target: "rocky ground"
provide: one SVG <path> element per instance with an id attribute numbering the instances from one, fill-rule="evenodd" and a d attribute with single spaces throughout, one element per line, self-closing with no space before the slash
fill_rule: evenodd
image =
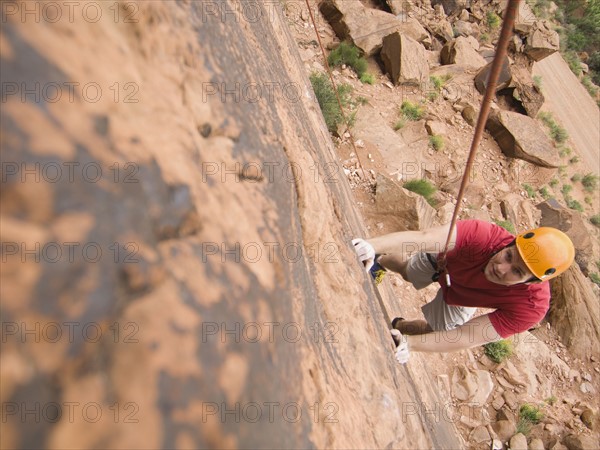
<path id="1" fill-rule="evenodd" d="M 393 83 L 382 60 L 376 56 L 368 57 L 369 71 L 376 78 L 373 85 L 362 83 L 350 67 L 333 67 L 335 83 L 348 83 L 364 104 L 358 107 L 355 123 L 349 131 L 340 126 L 340 134 L 336 139 L 337 151 L 371 236 L 407 228 L 448 222 L 453 209 L 460 179 L 473 134 L 473 118 L 464 113 L 466 107 L 477 107 L 483 97 L 473 87 L 478 68 L 466 64 L 440 65 L 440 49 L 445 41 L 434 36 L 434 43 L 426 42 L 429 75 L 451 74 L 450 81 L 435 99 L 427 97 L 433 89 L 429 83 L 413 84 Z M 495 364 L 479 349 L 448 355 L 428 355 L 424 364 L 435 376 L 447 401 L 448 413 L 459 423 L 467 448 L 488 448 L 493 437 L 508 444 L 515 431 L 519 406 L 526 403 L 538 404 L 546 417 L 528 433 L 529 448 L 596 448 L 599 437 L 598 418 L 600 375 L 597 352 L 583 355 L 571 345 L 567 347 L 555 329 L 562 325 L 545 321 L 536 329 L 515 338 L 516 354 L 507 363 Z M 562 122 L 572 137 L 566 144 L 573 148 L 574 154 L 550 157 L 550 168 L 508 157 L 490 132 L 485 133 L 477 155 L 473 177 L 462 206 L 461 217 L 512 222 L 518 232 L 536 226 L 549 217 L 535 206 L 545 200 L 537 193 L 532 199 L 523 188 L 526 183 L 537 190 L 545 186 L 562 204 L 561 186 L 573 184 L 572 196 L 586 206 L 581 220 L 576 212 L 573 221 L 580 222 L 579 232 L 571 235 L 581 254 L 585 248 L 587 262 L 580 264 L 584 268 L 599 257 L 598 230 L 586 219 L 600 211 L 598 190 L 590 194 L 579 184 L 569 181 L 573 175 L 598 172 L 598 107 L 581 87 L 584 99 L 576 100 L 569 96 L 572 107 L 581 106 L 570 120 Z M 307 73 L 324 72 L 325 66 L 308 10 L 295 2 L 295 9 L 288 8 L 288 15 Z M 417 292 L 398 276 L 390 275 L 389 280 L 397 299 L 386 305 L 390 314 L 413 318 L 419 317 L 421 305 L 430 299 L 436 289 Z M 435 210 L 403 193 L 390 183 L 426 177 L 439 188 Z M 316 2 L 311 2 L 318 33 L 328 53 L 344 38 L 320 12 Z M 430 7 L 423 13 L 423 2 L 402 2 L 413 7 L 403 18 L 417 18 L 425 28 L 439 16 L 455 25 L 461 14 L 460 9 L 446 16 Z M 399 130 L 394 130 L 403 100 L 425 104 L 426 114 L 423 120 L 409 123 Z M 559 120 L 568 115 L 561 108 L 565 100 L 553 95 L 554 79 L 541 89 L 548 101 L 538 106 L 544 111 L 552 111 Z M 478 54 L 488 58 L 498 31 L 471 17 L 470 23 L 479 30 L 469 34 L 479 39 L 483 33 L 491 37 L 489 42 L 480 42 Z M 598 311 L 599 287 L 583 277 L 592 310 Z M 549 69 L 545 62 L 544 70 L 561 81 L 559 69 L 565 69 L 563 84 L 571 81 L 572 75 L 557 53 L 562 65 Z M 431 134 L 443 135 L 445 146 L 436 152 L 428 142 Z M 597 322 L 593 322 L 585 340 L 598 343 Z M 361 2 L 366 8 L 382 10 L 388 7 L 376 2 Z M 492 110 L 511 109 L 501 97 Z M 509 443 L 511 448 L 524 448 L 519 436 Z M 553 189 L 547 185 L 554 178 L 561 180 Z M 473 391 L 466 395 L 460 388 L 468 384 Z M 493 11 L 497 4 L 491 1 L 486 10 Z M 366 39 L 360 36 L 355 41 L 360 47 Z M 587 116 L 578 127 L 576 117 Z M 396 202 L 396 210 L 389 208 L 389 200 Z M 386 194 L 378 193 L 383 183 Z M 390 189 L 399 191 L 390 197 Z M 415 215 L 407 220 L 407 211 Z M 365 29 L 378 29 L 373 24 Z"/>

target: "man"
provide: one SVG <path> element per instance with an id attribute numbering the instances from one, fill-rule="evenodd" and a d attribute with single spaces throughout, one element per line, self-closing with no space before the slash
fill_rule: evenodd
<path id="1" fill-rule="evenodd" d="M 451 237 L 444 264 L 440 255 L 448 235 L 450 224 L 421 231 L 410 231 L 393 233 L 368 240 L 357 239 L 353 240 L 358 255 L 369 273 L 376 269 L 398 272 L 418 290 L 436 281 L 441 285 L 436 297 L 422 308 L 425 320 L 407 321 L 397 317 L 392 323 L 392 335 L 397 345 L 396 358 L 401 363 L 407 363 L 409 351 L 432 352 L 449 352 L 486 344 L 525 331 L 544 317 L 549 307 L 550 291 L 548 280 L 565 271 L 573 261 L 575 252 L 572 242 L 565 234 L 554 228 L 542 227 L 514 236 L 500 226 L 477 220 L 458 221 Z M 472 319 L 477 307 L 492 308 L 496 311 Z"/>

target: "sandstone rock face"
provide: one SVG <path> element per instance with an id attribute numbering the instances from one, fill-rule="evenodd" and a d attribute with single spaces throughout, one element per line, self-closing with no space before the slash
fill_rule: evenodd
<path id="1" fill-rule="evenodd" d="M 490 115 L 486 127 L 495 139 L 503 152 L 509 157 L 518 158 L 543 167 L 556 168 L 559 159 L 557 151 L 543 129 L 538 124 L 535 120 L 529 117 L 518 113 L 506 111 L 501 111 Z"/>
<path id="2" fill-rule="evenodd" d="M 524 52 L 524 53 L 535 61 L 539 61 L 558 51 L 560 47 L 560 41 L 558 33 L 550 28 L 549 24 L 545 21 L 539 21 L 527 37 Z"/>
<path id="3" fill-rule="evenodd" d="M 393 15 L 383 11 L 367 8 L 358 0 L 326 0 L 319 4 L 320 11 L 331 26 L 340 40 L 349 39 L 368 56 L 376 54 L 381 48 L 383 38 L 402 27 L 402 22 Z"/>
<path id="4" fill-rule="evenodd" d="M 433 225 L 433 220 L 436 214 L 435 209 L 431 207 L 423 197 L 405 189 L 389 178 L 381 174 L 377 174 L 376 201 L 376 206 L 378 214 L 394 218 L 393 222 L 396 224 L 396 231 L 411 230 L 420 230 L 428 228 Z"/>
<path id="5" fill-rule="evenodd" d="M 485 59 L 478 53 L 469 39 L 461 36 L 452 41 L 445 44 L 440 54 L 440 60 L 443 65 L 455 64 L 472 68 L 479 68 L 485 66 L 487 63 Z"/>
<path id="6" fill-rule="evenodd" d="M 394 32 L 383 39 L 383 45 L 380 55 L 384 63 L 386 70 L 394 84 L 413 84 L 418 85 L 428 80 L 429 76 L 429 70 L 425 48 L 415 40 L 398 32 Z"/>
<path id="7" fill-rule="evenodd" d="M 600 357 L 600 313 L 598 309 L 598 299 L 590 286 L 591 282 L 581 272 L 577 264 L 573 264 L 568 270 L 551 282 L 552 300 L 548 318 L 571 353 L 579 358 Z"/>

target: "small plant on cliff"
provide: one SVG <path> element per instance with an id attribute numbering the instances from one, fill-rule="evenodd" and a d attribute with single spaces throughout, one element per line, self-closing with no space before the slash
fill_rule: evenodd
<path id="1" fill-rule="evenodd" d="M 400 111 L 403 118 L 407 120 L 413 121 L 417 121 L 423 118 L 425 112 L 423 107 L 418 104 L 408 101 L 404 101 L 401 106 Z"/>
<path id="2" fill-rule="evenodd" d="M 501 227 L 505 229 L 509 232 L 513 234 L 517 234 L 516 233 L 513 223 L 512 225 L 512 222 L 505 220 L 496 220 L 495 223 Z"/>
<path id="3" fill-rule="evenodd" d="M 587 173 L 581 180 L 582 184 L 587 191 L 592 192 L 596 190 L 598 185 L 599 177 L 596 175 L 591 173 Z"/>
<path id="4" fill-rule="evenodd" d="M 532 426 L 539 423 L 543 417 L 543 414 L 537 406 L 532 405 L 528 404 L 525 404 L 520 407 L 519 412 L 519 418 L 517 424 L 517 431 L 526 435 L 530 432 Z"/>
<path id="5" fill-rule="evenodd" d="M 364 74 L 360 76 L 360 81 L 365 84 L 373 85 L 375 83 L 375 79 L 373 75 L 370 73 L 364 73 Z"/>
<path id="6" fill-rule="evenodd" d="M 527 184 L 523 184 L 522 186 L 529 198 L 533 198 L 536 196 L 536 192 L 535 189 L 531 186 Z"/>
<path id="7" fill-rule="evenodd" d="M 599 286 L 600 286 L 600 275 L 597 273 L 590 273 L 589 277 L 592 282 Z"/>
<path id="8" fill-rule="evenodd" d="M 551 113 L 545 112 L 539 112 L 538 117 L 549 129 L 551 138 L 557 143 L 560 144 L 566 141 L 569 137 L 567 131 L 558 124 L 554 119 Z"/>
<path id="9" fill-rule="evenodd" d="M 484 351 L 487 356 L 494 362 L 499 363 L 510 357 L 513 353 L 513 348 L 512 341 L 504 339 L 499 341 L 487 343 L 484 347 Z"/>
<path id="10" fill-rule="evenodd" d="M 491 29 L 495 29 L 496 28 L 500 25 L 501 21 L 500 17 L 494 12 L 493 11 L 489 11 L 486 15 L 486 20 L 488 25 Z"/>
<path id="11" fill-rule="evenodd" d="M 367 73 L 368 64 L 366 59 L 360 55 L 360 50 L 355 46 L 346 42 L 342 42 L 339 46 L 332 50 L 328 58 L 328 63 L 332 66 L 341 66 L 342 64 L 346 64 L 354 70 L 362 82 L 363 75 Z"/>
<path id="12" fill-rule="evenodd" d="M 438 135 L 432 135 L 429 137 L 429 141 L 432 148 L 436 151 L 437 151 L 441 150 L 444 146 L 444 141 L 442 136 Z"/>
<path id="13" fill-rule="evenodd" d="M 343 115 L 337 100 L 335 91 L 327 75 L 314 72 L 310 77 L 310 81 L 322 112 L 329 131 L 333 133 L 337 132 L 337 128 L 343 121 Z M 351 101 L 350 94 L 353 88 L 346 84 L 341 84 L 337 89 L 340 100 L 344 108 L 351 106 Z M 352 122 L 352 114 L 347 121 Z"/>
<path id="14" fill-rule="evenodd" d="M 550 193 L 549 193 L 547 188 L 544 185 L 539 191 L 540 195 L 545 199 L 547 200 L 550 196 Z"/>
<path id="15" fill-rule="evenodd" d="M 556 402 L 558 400 L 556 396 L 555 395 L 551 395 L 551 396 L 545 399 L 544 401 L 551 406 L 553 406 Z"/>
<path id="16" fill-rule="evenodd" d="M 596 214 L 590 218 L 590 222 L 594 225 L 598 227 L 600 227 L 600 214 Z"/>
<path id="17" fill-rule="evenodd" d="M 542 88 L 542 77 L 538 75 L 534 75 L 533 78 L 534 85 L 536 86 L 538 90 L 541 90 Z"/>
<path id="18" fill-rule="evenodd" d="M 435 200 L 433 197 L 437 190 L 437 188 L 426 179 L 413 179 L 415 180 L 410 180 L 404 183 L 403 186 L 406 189 L 416 193 L 424 197 L 430 205 L 435 206 Z"/>

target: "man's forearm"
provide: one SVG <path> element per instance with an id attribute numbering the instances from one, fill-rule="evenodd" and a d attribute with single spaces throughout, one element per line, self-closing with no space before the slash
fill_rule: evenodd
<path id="1" fill-rule="evenodd" d="M 449 228 L 449 224 L 438 227 L 436 227 L 421 231 L 405 231 L 392 233 L 369 239 L 368 242 L 374 247 L 376 254 L 394 254 L 398 255 L 411 254 L 415 252 L 428 252 L 437 253 L 442 250 L 446 240 Z M 455 238 L 455 232 L 452 240 L 451 238 L 450 249 L 454 246 Z"/>
<path id="2" fill-rule="evenodd" d="M 407 336 L 407 339 L 410 351 L 421 352 L 448 352 L 457 351 L 481 345 L 501 339 L 501 337 L 493 327 L 487 315 L 483 315 L 472 320 L 459 327 L 449 331 L 439 331 L 421 335 L 415 335 Z"/>

